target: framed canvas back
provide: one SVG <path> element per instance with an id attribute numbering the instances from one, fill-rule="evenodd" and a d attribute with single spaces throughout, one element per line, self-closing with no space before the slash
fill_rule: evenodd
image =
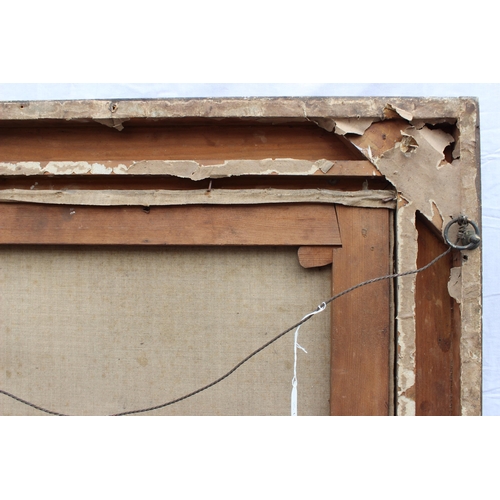
<path id="1" fill-rule="evenodd" d="M 4 291 L 1 303 L 1 412 L 5 415 L 38 415 L 48 408 L 59 414 L 109 415 L 156 407 L 145 415 L 287 415 L 290 411 L 290 383 L 294 366 L 293 333 L 282 337 L 218 384 L 175 404 L 155 408 L 211 383 L 281 331 L 294 324 L 328 298 L 364 281 L 423 268 L 448 248 L 442 231 L 460 215 L 479 223 L 478 109 L 475 99 L 259 98 L 251 99 L 167 99 L 161 100 L 0 102 L 0 272 Z M 298 356 L 299 415 L 476 415 L 481 413 L 481 254 L 477 249 L 451 251 L 425 271 L 373 282 L 338 298 L 301 327 L 301 341 L 308 352 Z"/>

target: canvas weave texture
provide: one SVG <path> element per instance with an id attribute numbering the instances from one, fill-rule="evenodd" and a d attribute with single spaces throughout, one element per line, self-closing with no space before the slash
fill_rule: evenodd
<path id="1" fill-rule="evenodd" d="M 73 415 L 106 415 L 158 405 L 190 392 L 217 379 L 254 350 L 299 320 L 331 295 L 331 270 L 329 266 L 317 269 L 302 269 L 298 262 L 296 248 L 202 247 L 129 248 L 79 247 L 19 247 L 0 248 L 0 333 L 1 337 L 0 382 L 3 389 L 50 410 Z M 223 382 L 185 401 L 142 415 L 289 415 L 291 382 L 293 374 L 293 332 L 253 358 Z M 330 369 L 330 314 L 328 310 L 301 326 L 299 342 L 309 353 L 298 353 L 298 415 L 325 415 L 329 413 Z M 38 411 L 6 397 L 0 397 L 1 415 L 44 415 Z"/>

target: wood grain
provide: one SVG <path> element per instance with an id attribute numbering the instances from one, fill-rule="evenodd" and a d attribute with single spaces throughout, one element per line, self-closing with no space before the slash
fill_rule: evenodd
<path id="1" fill-rule="evenodd" d="M 460 415 L 460 308 L 454 299 L 450 297 L 447 286 L 454 257 L 450 255 L 441 259 L 433 266 L 417 275 L 416 280 L 416 389 L 416 414 L 433 416 Z M 417 217 L 418 251 L 417 266 L 421 268 L 448 248 L 422 218 Z"/>
<path id="2" fill-rule="evenodd" d="M 332 302 L 331 407 L 331 415 L 388 415 L 390 392 L 390 350 L 391 332 L 390 281 L 384 280 L 358 289 Z M 388 210 L 344 207 L 338 205 L 337 209 L 343 247 L 333 249 L 333 295 L 363 281 L 391 273 L 390 219 Z"/>
<path id="3" fill-rule="evenodd" d="M 352 151 L 335 135 L 313 124 L 263 124 L 245 121 L 211 122 L 190 124 L 177 120 L 167 120 L 153 124 L 135 124 L 125 122 L 121 132 L 97 123 L 79 124 L 75 123 L 53 124 L 34 122 L 15 127 L 11 124 L 0 131 L 0 161 L 56 161 L 155 160 L 195 160 L 208 163 L 221 160 L 240 159 L 289 158 L 312 160 L 323 159 L 342 160 L 365 160 L 361 153 Z"/>
<path id="4" fill-rule="evenodd" d="M 300 265 L 305 268 L 321 267 L 333 263 L 333 251 L 332 247 L 322 246 L 301 246 L 298 250 L 298 257 Z"/>
<path id="5" fill-rule="evenodd" d="M 126 207 L 62 206 L 14 203 L 0 205 L 0 244 L 67 244 L 90 245 L 294 245 L 340 245 L 340 238 L 334 205 L 310 204 L 292 204 L 237 206 L 183 206 L 143 208 L 139 207 Z"/>

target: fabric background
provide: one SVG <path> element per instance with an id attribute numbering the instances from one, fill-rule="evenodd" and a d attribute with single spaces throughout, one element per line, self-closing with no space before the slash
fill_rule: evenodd
<path id="1" fill-rule="evenodd" d="M 185 395 L 216 380 L 257 348 L 298 321 L 331 294 L 331 267 L 304 269 L 299 265 L 296 247 L 240 247 L 78 248 L 38 247 L 0 247 L 0 281 L 2 288 L 0 299 L 1 364 L 0 387 L 51 411 L 76 415 L 106 415 L 155 406 Z M 292 332 L 244 364 L 229 378 L 195 397 L 149 414 L 155 415 L 289 415 L 291 384 L 293 373 L 293 336 Z M 326 313 L 313 318 L 301 327 L 298 341 L 308 352 L 298 354 L 298 415 L 328 415 L 330 383 L 330 313 Z M 2 396 L 0 400 L 0 415 L 40 415 L 39 411 Z"/>

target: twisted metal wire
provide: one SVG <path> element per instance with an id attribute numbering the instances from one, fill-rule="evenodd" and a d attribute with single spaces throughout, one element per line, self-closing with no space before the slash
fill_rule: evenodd
<path id="1" fill-rule="evenodd" d="M 272 339 L 254 351 L 237 364 L 229 371 L 214 381 L 190 393 L 162 404 L 145 408 L 116 413 L 109 416 L 122 416 L 143 413 L 163 408 L 187 399 L 196 395 L 212 387 L 226 379 L 245 363 L 272 344 L 291 331 L 302 325 L 313 317 L 313 315 L 307 315 L 300 321 L 277 335 Z M 317 309 L 318 310 L 339 298 L 363 286 L 371 284 L 382 280 L 398 278 L 419 273 L 426 270 L 452 251 L 451 246 L 449 248 L 426 265 L 418 269 L 401 273 L 390 274 L 365 281 L 351 287 L 331 297 L 320 305 Z M 60 416 L 70 416 L 65 414 L 49 410 L 34 404 L 12 394 L 4 390 L 0 389 L 0 393 L 26 405 L 51 415 Z"/>
<path id="2" fill-rule="evenodd" d="M 69 416 L 64 414 L 52 411 L 36 405 L 23 399 L 12 394 L 4 390 L 0 389 L 0 393 L 5 395 L 15 400 L 45 413 L 57 416 Z"/>

